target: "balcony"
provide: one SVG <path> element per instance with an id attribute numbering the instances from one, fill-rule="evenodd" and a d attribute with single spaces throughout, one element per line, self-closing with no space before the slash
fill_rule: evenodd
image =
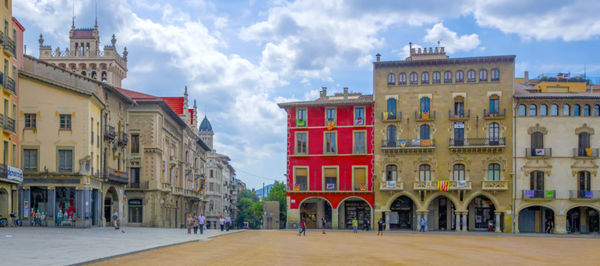
<path id="1" fill-rule="evenodd" d="M 595 200 L 600 199 L 599 194 L 600 191 L 597 190 L 595 191 L 575 190 L 570 190 L 569 193 L 569 199 L 574 200 Z"/>
<path id="2" fill-rule="evenodd" d="M 546 148 L 536 149 L 526 148 L 525 151 L 525 156 L 529 158 L 548 158 L 552 157 L 552 148 Z"/>
<path id="3" fill-rule="evenodd" d="M 387 122 L 394 122 L 401 121 L 402 119 L 402 114 L 401 112 L 393 113 L 390 114 L 389 112 L 382 112 L 382 121 Z"/>
<path id="4" fill-rule="evenodd" d="M 120 146 L 126 146 L 128 142 L 128 136 L 126 132 L 121 132 L 120 139 L 119 137 L 118 144 Z"/>
<path id="5" fill-rule="evenodd" d="M 17 55 L 16 54 L 16 47 L 14 42 L 7 34 L 1 37 L 3 37 L 3 45 L 4 51 L 8 52 L 13 56 Z"/>
<path id="6" fill-rule="evenodd" d="M 4 87 L 7 91 L 15 95 L 16 95 L 16 84 L 14 80 L 15 79 L 9 78 L 11 77 L 7 77 L 4 79 L 6 83 Z"/>
<path id="7" fill-rule="evenodd" d="M 105 181 L 117 183 L 122 184 L 128 184 L 129 182 L 129 176 L 127 172 L 119 171 L 115 169 L 110 168 L 106 168 L 105 170 L 104 177 Z"/>
<path id="8" fill-rule="evenodd" d="M 177 160 L 176 156 L 171 155 L 169 158 L 169 164 L 171 165 L 175 165 L 177 164 Z"/>
<path id="9" fill-rule="evenodd" d="M 460 113 L 456 113 L 451 111 L 450 109 L 448 112 L 448 117 L 450 121 L 466 121 L 470 119 L 470 109 L 466 111 L 466 115 L 464 112 Z"/>
<path id="10" fill-rule="evenodd" d="M 508 186 L 508 181 L 506 180 L 501 180 L 493 181 L 489 180 L 486 180 L 482 181 L 482 190 L 487 191 L 505 191 L 509 189 Z"/>
<path id="11" fill-rule="evenodd" d="M 417 112 L 414 113 L 416 123 L 417 122 L 423 122 L 434 121 L 436 117 L 436 111 L 435 111 L 427 113 Z"/>
<path id="12" fill-rule="evenodd" d="M 449 147 L 451 151 L 456 152 L 500 152 L 504 150 L 506 144 L 505 142 L 505 138 L 474 138 L 456 139 L 450 138 L 449 143 Z"/>
<path id="13" fill-rule="evenodd" d="M 174 194 L 183 195 L 184 191 L 184 189 L 180 187 L 175 187 L 173 190 L 173 192 Z"/>
<path id="14" fill-rule="evenodd" d="M 580 158 L 598 158 L 599 156 L 599 149 L 597 148 L 573 148 L 573 157 Z"/>
<path id="15" fill-rule="evenodd" d="M 4 117 L 3 122 L 3 128 L 5 132 L 15 133 L 15 120 L 11 118 L 7 117 Z"/>
<path id="16" fill-rule="evenodd" d="M 111 141 L 115 139 L 116 138 L 115 127 L 113 126 L 107 125 L 105 129 L 104 138 L 107 140 L 111 140 Z"/>
<path id="17" fill-rule="evenodd" d="M 144 182 L 132 183 L 128 184 L 127 187 L 129 189 L 149 189 L 149 181 L 142 181 Z"/>
<path id="18" fill-rule="evenodd" d="M 526 200 L 529 199 L 534 199 L 551 200 L 556 198 L 556 191 L 554 190 L 522 190 L 522 199 Z"/>
<path id="19" fill-rule="evenodd" d="M 170 183 L 161 183 L 161 185 L 160 189 L 164 191 L 171 191 L 172 187 Z"/>
<path id="20" fill-rule="evenodd" d="M 404 190 L 404 182 L 400 181 L 381 181 L 380 184 L 379 190 L 382 191 L 400 191 Z"/>
<path id="21" fill-rule="evenodd" d="M 411 153 L 421 153 L 432 152 L 435 148 L 435 144 L 434 146 L 433 140 L 407 139 L 391 140 L 385 140 L 385 138 L 382 142 L 382 148 L 384 152 L 388 152 Z"/>
<path id="22" fill-rule="evenodd" d="M 413 189 L 417 191 L 445 191 L 444 184 L 440 182 L 447 182 L 448 187 L 447 190 L 449 191 L 472 190 L 472 181 L 463 181 L 449 180 L 447 181 L 416 181 L 413 186 Z M 442 187 L 439 186 L 442 185 Z"/>
<path id="23" fill-rule="evenodd" d="M 502 112 L 497 111 L 495 112 L 487 112 L 486 108 L 485 110 L 484 108 L 483 114 L 483 118 L 489 120 L 501 119 L 505 119 L 506 117 L 506 108 L 502 110 Z"/>

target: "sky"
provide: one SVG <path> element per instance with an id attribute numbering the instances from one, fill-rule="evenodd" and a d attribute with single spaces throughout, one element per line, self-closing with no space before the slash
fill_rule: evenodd
<path id="1" fill-rule="evenodd" d="M 278 102 L 317 99 L 320 87 L 327 87 L 329 93 L 340 92 L 346 86 L 353 92 L 372 93 L 372 63 L 379 52 L 383 61 L 402 60 L 407 57 L 409 41 L 417 47 L 445 46 L 449 57 L 463 57 L 501 55 L 516 55 L 516 76 L 521 78 L 526 70 L 531 78 L 543 74 L 563 72 L 574 76 L 586 73 L 596 84 L 600 83 L 600 21 L 596 18 L 600 10 L 600 1 L 592 0 L 494 0 L 423 0 L 419 1 L 369 0 L 320 0 L 274 1 L 238 0 L 227 1 L 193 0 L 84 0 L 13 0 L 13 14 L 26 29 L 24 41 L 28 55 L 39 57 L 39 35 L 43 34 L 46 46 L 68 48 L 68 35 L 74 13 L 76 28 L 92 28 L 97 14 L 102 46 L 110 44 L 111 35 L 116 34 L 118 51 L 128 50 L 128 73 L 122 87 L 158 96 L 183 96 L 184 86 L 188 86 L 190 103 L 197 101 L 200 117 L 207 116 L 215 133 L 215 150 L 231 158 L 238 177 L 251 188 L 258 188 L 275 180 L 283 181 L 286 167 L 286 112 L 276 106 Z"/>

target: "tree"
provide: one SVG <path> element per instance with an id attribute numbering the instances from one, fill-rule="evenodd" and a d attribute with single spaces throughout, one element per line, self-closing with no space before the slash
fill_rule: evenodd
<path id="1" fill-rule="evenodd" d="M 254 202 L 258 202 L 259 200 L 258 196 L 253 192 L 251 190 L 245 189 L 241 191 L 240 194 L 239 198 L 248 198 L 252 200 Z"/>
<path id="2" fill-rule="evenodd" d="M 275 181 L 275 182 L 272 189 L 270 190 L 269 195 L 264 199 L 267 201 L 278 201 L 279 203 L 280 217 L 279 216 L 280 224 L 280 228 L 285 228 L 287 213 L 287 207 L 286 203 L 287 199 L 286 194 L 286 188 L 284 183 L 283 182 Z"/>
<path id="3" fill-rule="evenodd" d="M 241 190 L 240 197 L 236 206 L 238 210 L 238 215 L 236 219 L 236 224 L 241 226 L 243 222 L 248 222 L 251 229 L 252 228 L 260 228 L 263 212 L 263 203 L 258 201 L 258 196 L 249 190 Z"/>

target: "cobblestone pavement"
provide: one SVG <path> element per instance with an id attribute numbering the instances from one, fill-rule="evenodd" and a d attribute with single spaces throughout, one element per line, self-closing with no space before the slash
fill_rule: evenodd
<path id="1" fill-rule="evenodd" d="M 597 265 L 600 260 L 600 240 L 591 238 L 573 238 L 537 236 L 517 237 L 510 235 L 429 233 L 421 234 L 405 233 L 387 234 L 378 237 L 375 232 L 361 232 L 357 234 L 349 232 L 329 232 L 324 235 L 319 231 L 308 231 L 305 237 L 298 237 L 297 231 L 284 230 L 282 231 L 251 231 L 219 237 L 207 242 L 197 242 L 163 248 L 110 259 L 98 263 L 108 265 L 298 265 Z"/>
<path id="2" fill-rule="evenodd" d="M 193 241 L 202 241 L 226 233 L 232 233 L 237 231 L 222 232 L 215 230 L 205 231 L 203 235 L 188 235 L 185 229 L 151 228 L 132 227 L 122 228 L 124 232 L 109 227 L 85 229 L 63 228 L 18 227 L 20 228 L 0 228 L 0 265 L 65 265 L 79 263 L 158 247 Z"/>

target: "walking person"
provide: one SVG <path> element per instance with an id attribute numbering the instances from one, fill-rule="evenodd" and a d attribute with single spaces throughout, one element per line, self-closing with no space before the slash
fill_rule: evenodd
<path id="1" fill-rule="evenodd" d="M 188 214 L 187 217 L 186 222 L 187 234 L 191 234 L 191 228 L 193 224 L 193 219 L 191 214 Z"/>
<path id="2" fill-rule="evenodd" d="M 426 223 L 424 218 L 421 218 L 420 223 L 420 232 L 425 232 Z"/>
<path id="3" fill-rule="evenodd" d="M 226 221 L 226 231 L 229 231 L 232 225 L 232 221 L 230 216 L 228 215 L 227 214 Z"/>
<path id="4" fill-rule="evenodd" d="M 365 216 L 364 223 L 364 229 L 365 231 L 369 231 L 370 227 L 370 221 L 367 216 L 366 218 Z"/>
<path id="5" fill-rule="evenodd" d="M 322 225 L 322 234 L 326 234 L 326 230 L 327 224 L 325 217 L 322 217 L 321 221 Z"/>
<path id="6" fill-rule="evenodd" d="M 205 223 L 205 218 L 203 214 L 202 212 L 198 218 L 199 226 L 200 230 L 200 234 L 203 234 Z"/>
<path id="7" fill-rule="evenodd" d="M 199 221 L 195 214 L 192 216 L 193 220 L 193 228 L 194 234 L 197 234 L 199 223 Z"/>
<path id="8" fill-rule="evenodd" d="M 219 219 L 220 226 L 220 230 L 223 231 L 224 231 L 225 219 L 224 220 L 223 216 L 220 216 L 220 221 Z"/>
<path id="9" fill-rule="evenodd" d="M 304 219 L 302 219 L 301 222 L 301 230 L 299 232 L 299 236 L 301 236 L 303 234 L 305 237 L 306 228 L 306 224 Z"/>
<path id="10" fill-rule="evenodd" d="M 376 235 L 380 236 L 379 235 L 383 236 L 383 232 L 385 227 L 385 222 L 383 218 L 384 217 L 381 217 L 378 222 L 378 234 Z"/>
<path id="11" fill-rule="evenodd" d="M 119 217 L 118 212 L 119 211 L 115 210 L 112 216 L 113 221 L 113 225 L 115 229 L 115 230 L 119 230 Z"/>
<path id="12" fill-rule="evenodd" d="M 352 224 L 354 233 L 357 233 L 358 229 L 358 221 L 356 217 L 354 217 L 352 221 Z"/>

